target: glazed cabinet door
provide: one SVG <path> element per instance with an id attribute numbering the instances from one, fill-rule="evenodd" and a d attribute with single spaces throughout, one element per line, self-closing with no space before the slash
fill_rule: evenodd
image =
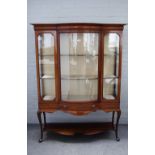
<path id="1" fill-rule="evenodd" d="M 103 58 L 103 99 L 106 100 L 110 100 L 114 101 L 118 99 L 119 99 L 120 89 L 120 37 L 118 33 L 112 32 L 107 32 L 109 33 L 104 33 L 103 38 Z"/>
<path id="2" fill-rule="evenodd" d="M 51 102 L 56 100 L 56 51 L 56 32 L 54 31 L 50 32 L 38 32 L 36 37 L 37 43 L 37 56 L 38 66 L 38 84 L 39 90 L 38 88 L 39 98 L 42 102 L 51 101 Z"/>
<path id="3" fill-rule="evenodd" d="M 67 33 L 63 32 L 64 33 L 60 33 L 60 50 L 61 82 L 61 100 L 64 101 L 74 102 L 97 101 L 98 99 L 98 63 L 99 41 L 99 34 L 97 33 L 90 33 L 76 32 L 72 33 L 72 32 Z"/>

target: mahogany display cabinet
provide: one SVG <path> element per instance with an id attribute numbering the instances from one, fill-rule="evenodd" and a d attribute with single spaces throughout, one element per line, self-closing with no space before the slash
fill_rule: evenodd
<path id="1" fill-rule="evenodd" d="M 39 142 L 43 142 L 43 133 L 46 131 L 50 131 L 65 135 L 73 135 L 77 133 L 81 133 L 87 135 L 95 134 L 110 130 L 115 131 L 116 140 L 119 141 L 118 132 L 118 126 L 121 113 L 120 104 L 121 73 L 122 51 L 122 33 L 124 24 L 106 24 L 84 23 L 75 23 L 53 24 L 44 24 L 41 23 L 37 24 L 33 24 L 35 32 L 36 60 L 37 81 L 38 93 L 38 111 L 37 113 L 41 132 L 41 136 Z M 101 109 L 104 112 L 112 112 L 112 117 L 111 122 L 95 123 L 52 123 L 46 122 L 46 113 L 52 113 L 58 110 L 78 116 L 86 115 Z"/>

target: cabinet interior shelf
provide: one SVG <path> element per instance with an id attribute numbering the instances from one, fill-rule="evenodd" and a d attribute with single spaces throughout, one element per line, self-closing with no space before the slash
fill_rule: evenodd
<path id="1" fill-rule="evenodd" d="M 89 80 L 94 79 L 98 79 L 98 76 L 94 75 L 88 75 L 84 76 L 80 75 L 70 75 L 72 76 L 67 75 L 63 75 L 62 74 L 61 79 L 65 79 L 68 80 L 66 79 L 70 80 L 68 79 L 75 80 L 80 80 L 91 79 Z"/>
<path id="2" fill-rule="evenodd" d="M 64 54 L 59 55 L 62 56 L 90 56 L 94 57 L 95 56 L 99 56 L 97 55 L 88 55 L 90 54 L 86 55 L 81 55 L 77 54 L 79 55 L 69 54 L 71 55 L 67 54 L 66 55 Z M 55 56 L 52 54 L 39 54 L 39 56 Z"/>
<path id="3" fill-rule="evenodd" d="M 64 57 L 66 56 L 71 57 L 81 57 L 79 56 L 84 57 L 94 57 L 95 56 L 96 57 L 100 55 L 68 55 L 70 54 L 67 55 L 63 54 L 65 55 L 60 55 L 61 57 L 65 56 Z M 47 56 L 55 57 L 54 56 L 53 54 L 52 54 L 39 54 L 40 57 Z M 119 56 L 118 52 L 117 54 L 113 53 L 114 54 L 104 54 L 104 56 Z"/>
<path id="4" fill-rule="evenodd" d="M 88 79 L 89 80 L 98 79 L 98 76 L 92 75 L 83 76 L 81 75 L 76 75 L 72 76 L 71 74 L 71 76 L 67 75 L 62 75 L 61 78 L 63 80 L 87 80 Z M 56 77 L 53 75 L 43 75 L 39 78 L 42 79 L 53 79 Z M 117 76 L 107 76 L 102 79 L 114 79 L 119 77 Z"/>

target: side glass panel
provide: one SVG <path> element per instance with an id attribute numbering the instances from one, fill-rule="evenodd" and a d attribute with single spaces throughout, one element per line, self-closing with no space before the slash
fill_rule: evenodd
<path id="1" fill-rule="evenodd" d="M 50 33 L 43 33 L 38 36 L 38 45 L 39 59 L 39 63 L 40 81 L 40 90 L 41 96 L 43 100 L 53 100 L 55 97 L 55 74 L 54 51 L 54 36 Z"/>
<path id="2" fill-rule="evenodd" d="M 118 81 L 119 63 L 119 35 L 115 33 L 109 33 L 104 36 L 104 63 L 103 70 L 104 68 L 103 77 L 103 98 L 107 99 L 108 100 L 114 100 L 118 94 Z"/>
<path id="3" fill-rule="evenodd" d="M 86 101 L 97 100 L 98 94 L 98 45 L 98 33 L 61 33 L 60 36 L 60 46 L 61 68 L 61 96 L 62 100 L 71 101 Z"/>

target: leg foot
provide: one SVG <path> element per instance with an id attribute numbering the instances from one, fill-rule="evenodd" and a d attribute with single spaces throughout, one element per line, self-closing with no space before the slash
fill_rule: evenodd
<path id="1" fill-rule="evenodd" d="M 118 137 L 116 137 L 116 141 L 119 142 L 120 140 L 120 138 Z"/>
<path id="2" fill-rule="evenodd" d="M 39 141 L 39 143 L 43 142 L 43 139 L 40 138 Z"/>

